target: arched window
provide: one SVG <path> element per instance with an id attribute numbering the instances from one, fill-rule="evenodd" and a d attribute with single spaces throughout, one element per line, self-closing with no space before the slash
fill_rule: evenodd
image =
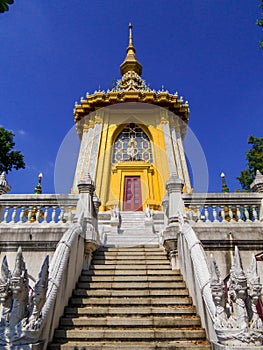
<path id="1" fill-rule="evenodd" d="M 124 127 L 121 132 L 116 139 L 114 144 L 113 151 L 113 157 L 112 162 L 114 163 L 126 161 L 136 161 L 143 160 L 152 163 L 153 159 L 150 139 L 142 129 L 138 125 L 131 123 Z"/>

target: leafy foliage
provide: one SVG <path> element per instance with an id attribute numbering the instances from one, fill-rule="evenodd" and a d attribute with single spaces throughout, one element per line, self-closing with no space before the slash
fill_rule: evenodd
<path id="1" fill-rule="evenodd" d="M 253 136 L 250 136 L 248 140 L 248 144 L 252 145 L 252 148 L 248 151 L 246 152 L 246 156 L 248 168 L 246 170 L 242 170 L 241 173 L 240 177 L 237 177 L 241 185 L 244 190 L 250 190 L 250 185 L 253 181 L 255 177 L 256 173 L 257 169 L 258 170 L 262 173 L 263 173 L 263 138 L 257 138 Z"/>
<path id="2" fill-rule="evenodd" d="M 0 127 L 0 173 L 4 172 L 3 171 L 7 173 L 13 169 L 17 170 L 22 168 L 24 169 L 25 167 L 24 158 L 20 151 L 14 151 L 13 149 L 15 145 L 13 139 L 15 135 L 10 131 L 9 131 L 2 127 Z"/>
<path id="3" fill-rule="evenodd" d="M 7 6 L 14 3 L 14 0 L 0 0 L 0 13 L 2 13 L 9 10 L 9 6 Z"/>
<path id="4" fill-rule="evenodd" d="M 258 20 L 257 20 L 256 24 L 261 27 L 262 27 L 263 30 L 263 18 L 262 16 L 262 19 Z M 263 10 L 263 0 L 261 0 L 261 4 L 259 5 L 262 10 Z M 261 48 L 263 49 L 263 40 L 261 40 L 260 43 Z M 263 16 L 263 13 L 262 11 L 261 14 Z"/>

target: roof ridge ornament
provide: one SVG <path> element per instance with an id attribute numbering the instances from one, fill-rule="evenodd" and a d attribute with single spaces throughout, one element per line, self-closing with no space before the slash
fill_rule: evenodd
<path id="1" fill-rule="evenodd" d="M 142 73 L 142 67 L 135 55 L 136 50 L 135 49 L 133 43 L 133 34 L 132 29 L 133 27 L 131 23 L 129 23 L 129 44 L 126 51 L 127 51 L 127 53 L 126 57 L 120 67 L 121 74 L 122 76 L 129 71 L 133 71 L 137 73 L 140 77 Z"/>

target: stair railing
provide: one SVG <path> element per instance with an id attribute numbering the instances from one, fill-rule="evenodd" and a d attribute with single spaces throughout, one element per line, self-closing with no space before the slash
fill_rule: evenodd
<path id="1" fill-rule="evenodd" d="M 209 341 L 216 341 L 217 338 L 214 329 L 214 324 L 216 308 L 214 304 L 210 287 L 210 272 L 206 255 L 201 243 L 191 226 L 186 222 L 185 222 L 182 214 L 179 215 L 179 231 L 177 245 L 179 266 L 192 298 L 202 322 L 202 324 L 205 328 Z"/>
<path id="2" fill-rule="evenodd" d="M 167 225 L 162 234 L 162 242 L 170 257 L 172 269 L 180 268 L 180 269 L 202 322 L 214 350 L 223 349 L 235 349 L 239 348 L 260 349 L 263 341 L 263 324 L 257 311 L 257 307 L 262 288 L 257 271 L 255 256 L 246 275 L 243 270 L 239 253 L 235 246 L 235 254 L 230 271 L 230 280 L 229 285 L 225 286 L 220 277 L 219 269 L 212 256 L 209 266 L 206 254 L 201 243 L 188 221 L 194 220 L 185 209 L 185 203 L 181 194 L 182 184 L 177 175 L 172 175 L 166 185 L 167 195 L 164 201 Z M 248 205 L 254 205 L 256 199 L 259 206 L 258 210 L 259 218 L 252 212 L 254 219 L 250 222 L 262 220 L 262 193 L 257 196 L 251 195 L 244 199 Z M 228 203 L 234 199 L 230 195 Z M 231 213 L 230 220 L 234 218 Z M 248 214 L 246 214 L 246 220 L 248 220 Z"/>
<path id="3" fill-rule="evenodd" d="M 205 327 L 208 338 L 212 341 L 216 340 L 216 336 L 213 325 L 215 314 L 215 309 L 210 288 L 210 274 L 205 252 L 201 244 L 191 226 L 186 222 L 187 218 L 182 197 L 182 192 L 183 184 L 177 175 L 173 174 L 166 184 L 167 194 L 163 200 L 167 224 L 162 234 L 162 243 L 167 252 L 171 262 L 172 269 L 180 268 L 185 281 L 189 290 L 190 296 L 193 298 L 193 302 L 201 319 L 203 327 Z"/>
<path id="4" fill-rule="evenodd" d="M 38 318 L 33 321 L 29 322 L 25 315 L 21 315 L 20 320 L 13 329 L 7 318 L 2 317 L 0 327 L 0 343 L 1 349 L 8 349 L 12 346 L 19 348 L 27 349 L 46 350 L 48 342 L 52 340 L 55 329 L 58 327 L 59 320 L 62 315 L 78 279 L 83 268 L 89 268 L 92 253 L 100 244 L 99 235 L 97 229 L 97 213 L 100 202 L 95 193 L 95 185 L 88 174 L 78 185 L 79 191 L 79 199 L 77 204 L 75 217 L 69 227 L 60 240 L 50 263 L 48 287 L 45 300 Z M 6 271 L 5 277 L 0 279 L 0 290 L 8 284 L 9 273 Z M 37 290 L 33 290 L 33 296 L 37 294 Z M 30 293 L 28 288 L 23 288 Z M 24 282 L 24 279 L 19 280 Z"/>

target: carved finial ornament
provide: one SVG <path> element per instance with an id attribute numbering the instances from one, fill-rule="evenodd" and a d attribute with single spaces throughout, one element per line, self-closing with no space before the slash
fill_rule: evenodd
<path id="1" fill-rule="evenodd" d="M 231 267 L 228 291 L 226 291 L 225 287 L 220 278 L 220 274 L 213 256 L 210 261 L 211 279 L 211 291 L 214 303 L 216 307 L 216 313 L 214 321 L 214 327 L 220 344 L 239 346 L 247 344 L 262 345 L 263 331 L 262 322 L 257 311 L 257 305 L 261 292 L 262 286 L 259 279 L 255 257 L 253 256 L 251 264 L 248 270 L 247 274 L 244 273 L 239 251 L 237 247 L 235 247 L 234 261 Z M 228 305 L 225 301 L 228 300 Z"/>
<path id="2" fill-rule="evenodd" d="M 9 192 L 11 188 L 7 181 L 5 176 L 5 172 L 2 172 L 0 175 L 0 195 L 3 194 L 5 194 Z"/>
<path id="3" fill-rule="evenodd" d="M 120 68 L 121 74 L 122 76 L 129 71 L 133 71 L 139 75 L 140 77 L 142 73 L 142 67 L 135 55 L 135 49 L 133 45 L 133 40 L 132 25 L 133 24 L 129 23 L 129 44 L 127 48 L 127 54 L 125 59 L 121 65 L 120 64 Z"/>

